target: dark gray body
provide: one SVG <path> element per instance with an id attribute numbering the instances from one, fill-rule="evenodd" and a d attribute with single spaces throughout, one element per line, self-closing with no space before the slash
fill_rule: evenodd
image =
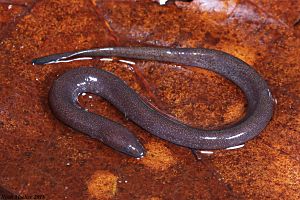
<path id="1" fill-rule="evenodd" d="M 115 47 L 111 48 L 103 48 L 52 55 L 36 59 L 32 62 L 35 64 L 45 64 L 58 62 L 75 57 L 112 56 L 169 62 L 204 68 L 215 72 L 225 77 L 230 80 L 241 88 L 245 95 L 247 100 L 247 111 L 244 118 L 232 126 L 219 130 L 204 130 L 186 125 L 167 116 L 151 107 L 146 103 L 130 88 L 121 80 L 113 74 L 99 69 L 88 67 L 79 68 L 71 70 L 60 76 L 54 83 L 49 94 L 49 102 L 54 114 L 62 121 L 71 127 L 77 130 L 99 139 L 104 143 L 116 149 L 132 156 L 139 157 L 145 154 L 145 150 L 135 137 L 124 127 L 110 120 L 95 114 L 87 112 L 77 104 L 77 99 L 80 94 L 84 92 L 90 92 L 98 95 L 104 98 L 114 105 L 130 119 L 138 125 L 152 134 L 176 144 L 194 149 L 210 150 L 226 148 L 236 146 L 242 144 L 256 136 L 262 131 L 271 119 L 273 112 L 273 99 L 266 83 L 256 71 L 244 62 L 235 57 L 220 51 L 199 48 L 195 49 L 191 48 L 161 48 L 139 47 Z"/>

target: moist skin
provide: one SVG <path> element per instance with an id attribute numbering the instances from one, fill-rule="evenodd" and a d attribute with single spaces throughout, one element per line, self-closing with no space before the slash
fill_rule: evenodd
<path id="1" fill-rule="evenodd" d="M 77 58 L 104 57 L 111 56 L 147 60 L 151 60 L 181 64 L 193 67 L 200 67 L 215 72 L 228 79 L 241 88 L 245 95 L 247 100 L 247 108 L 246 115 L 239 121 L 232 126 L 217 130 L 205 130 L 192 127 L 173 119 L 151 107 L 140 98 L 136 92 L 129 87 L 120 79 L 111 73 L 91 67 L 82 67 L 70 70 L 59 77 L 53 84 L 49 94 L 49 100 L 51 108 L 56 117 L 69 126 L 94 138 L 96 138 L 115 149 L 131 156 L 138 157 L 144 156 L 146 152 L 141 144 L 135 136 L 123 126 L 106 118 L 87 111 L 80 107 L 77 101 L 79 95 L 84 92 L 88 92 L 101 96 L 111 103 L 131 120 L 150 133 L 172 143 L 193 149 L 210 150 L 228 148 L 242 144 L 258 135 L 266 126 L 272 117 L 273 113 L 274 102 L 271 93 L 265 80 L 251 67 L 241 60 L 231 55 L 220 51 L 201 48 L 163 48 L 141 47 L 109 47 L 57 54 L 39 58 L 33 60 L 33 64 L 48 64 L 68 61 L 68 59 Z"/>

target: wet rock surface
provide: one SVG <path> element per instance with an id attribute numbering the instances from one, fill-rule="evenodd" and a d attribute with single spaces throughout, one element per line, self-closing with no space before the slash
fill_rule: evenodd
<path id="1" fill-rule="evenodd" d="M 26 195 L 43 195 L 48 199 L 276 199 L 300 199 L 300 94 L 300 27 L 295 21 L 299 18 L 300 8 L 300 1 L 261 1 L 253 0 L 237 1 L 233 0 L 223 1 L 195 0 L 191 2 L 171 1 L 163 6 L 151 0 L 143 1 L 92 1 L 42 0 L 28 1 L 0 0 L 0 174 L 0 185 L 13 194 Z M 246 105 L 245 99 L 239 88 L 215 73 L 204 70 L 173 64 L 148 61 L 135 61 L 134 65 L 121 62 L 116 57 L 113 62 L 103 61 L 98 59 L 41 66 L 32 66 L 31 59 L 53 53 L 108 46 L 158 46 L 181 47 L 202 47 L 223 50 L 249 63 L 266 79 L 277 102 L 274 116 L 268 127 L 257 137 L 249 142 L 241 149 L 215 151 L 212 155 L 206 152 L 196 151 L 197 159 L 189 149 L 177 146 L 153 136 L 126 119 L 121 113 L 104 100 L 91 94 L 79 97 L 81 105 L 93 112 L 103 115 L 121 123 L 137 135 L 149 152 L 146 157 L 138 160 L 115 151 L 99 142 L 64 125 L 54 117 L 48 105 L 48 92 L 54 79 L 67 70 L 81 66 L 94 66 L 112 72 L 121 78 L 144 98 L 164 112 L 190 125 L 208 129 L 220 128 L 237 120 L 244 114 Z"/>

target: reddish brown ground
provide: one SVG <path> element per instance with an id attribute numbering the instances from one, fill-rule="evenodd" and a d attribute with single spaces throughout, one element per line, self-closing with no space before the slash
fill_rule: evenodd
<path id="1" fill-rule="evenodd" d="M 46 199 L 178 199 L 300 199 L 300 25 L 293 26 L 300 14 L 300 0 L 281 1 L 239 0 L 212 1 L 206 0 L 196 0 L 192 3 L 179 2 L 161 6 L 151 0 L 140 1 L 72 0 L 14 0 L 0 0 L 0 176 L 0 185 L 13 193 L 23 195 L 45 195 Z M 59 52 L 107 46 L 146 46 L 192 47 L 204 47 L 222 50 L 238 57 L 249 63 L 266 79 L 277 102 L 274 118 L 260 136 L 250 141 L 241 149 L 229 151 L 218 151 L 210 156 L 202 155 L 198 150 L 197 155 L 202 158 L 197 161 L 189 149 L 183 148 L 161 140 L 144 131 L 126 119 L 108 103 L 97 97 L 88 95 L 81 98 L 81 103 L 87 108 L 122 123 L 136 134 L 149 151 L 147 157 L 137 160 L 117 152 L 96 141 L 65 126 L 52 115 L 47 102 L 47 94 L 53 80 L 60 74 L 69 69 L 83 65 L 92 65 L 113 72 L 126 81 L 129 85 L 162 110 L 191 125 L 208 128 L 218 128 L 241 117 L 245 109 L 245 100 L 240 90 L 231 83 L 216 74 L 199 69 L 189 69 L 184 66 L 154 62 L 138 62 L 134 67 L 120 62 L 83 61 L 43 66 L 33 66 L 30 62 L 33 58 Z"/>

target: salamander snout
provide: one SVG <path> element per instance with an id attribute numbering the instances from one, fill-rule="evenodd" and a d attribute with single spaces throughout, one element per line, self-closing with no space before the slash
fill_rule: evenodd
<path id="1" fill-rule="evenodd" d="M 145 156 L 146 152 L 143 146 L 137 141 L 138 142 L 134 144 L 136 145 L 129 144 L 131 145 L 128 145 L 126 149 L 126 153 L 132 156 L 137 158 L 141 158 L 141 157 Z"/>
<path id="2" fill-rule="evenodd" d="M 140 142 L 129 130 L 122 126 L 116 126 L 115 129 L 110 130 L 108 135 L 104 134 L 102 134 L 96 135 L 99 137 L 100 135 L 104 136 L 102 142 L 117 150 L 133 157 L 140 158 L 146 155 L 146 151 L 143 146 Z"/>

